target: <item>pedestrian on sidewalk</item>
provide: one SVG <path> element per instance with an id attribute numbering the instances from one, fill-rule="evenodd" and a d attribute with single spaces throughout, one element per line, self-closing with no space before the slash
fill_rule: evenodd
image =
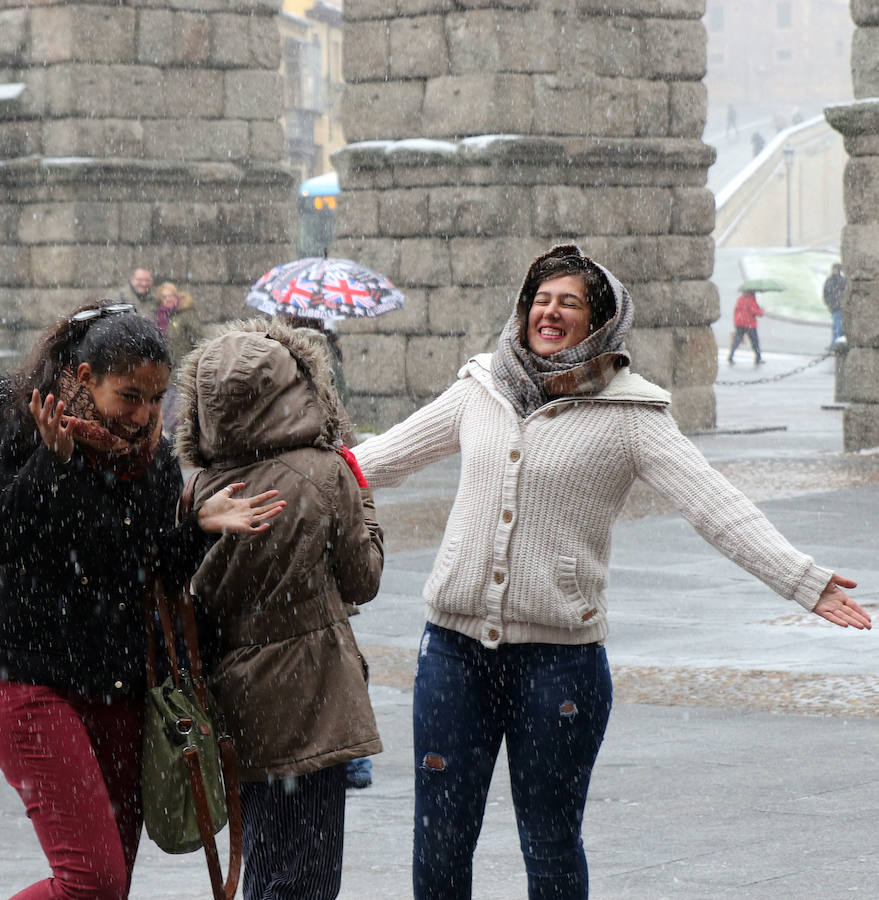
<path id="1" fill-rule="evenodd" d="M 634 311 L 628 290 L 607 270 L 572 245 L 555 247 L 532 262 L 495 353 L 476 356 L 463 365 L 455 385 L 401 423 L 354 448 L 365 477 L 376 487 L 398 485 L 407 475 L 453 453 L 461 452 L 459 488 L 425 592 L 428 619 L 419 651 L 413 698 L 415 785 L 413 875 L 415 900 L 462 900 L 471 896 L 472 860 L 500 742 L 506 741 L 514 806 L 531 899 L 582 900 L 588 896 L 588 870 L 580 832 L 589 782 L 610 712 L 612 689 L 604 643 L 608 634 L 606 597 L 612 527 L 636 478 L 643 479 L 671 501 L 711 544 L 786 598 L 842 627 L 869 628 L 870 617 L 842 590 L 856 585 L 793 548 L 749 500 L 713 469 L 674 424 L 668 393 L 631 372 L 625 341 Z"/>
<path id="2" fill-rule="evenodd" d="M 236 748 L 241 778 L 245 899 L 330 900 L 338 895 L 341 879 L 347 763 L 382 751 L 367 688 L 366 667 L 349 624 L 346 604 L 364 604 L 377 594 L 383 563 L 382 532 L 375 519 L 371 493 L 357 479 L 337 442 L 343 433 L 327 340 L 315 330 L 261 319 L 229 323 L 216 338 L 202 343 L 186 358 L 179 376 L 181 418 L 176 441 L 181 459 L 203 469 L 195 483 L 195 499 L 208 495 L 230 477 L 259 485 L 272 483 L 296 500 L 268 539 L 223 536 L 208 553 L 192 581 L 209 650 L 209 678 Z"/>
<path id="3" fill-rule="evenodd" d="M 763 316 L 765 311 L 758 304 L 755 293 L 746 291 L 738 297 L 734 311 L 734 324 L 735 330 L 728 358 L 728 364 L 733 365 L 735 352 L 742 342 L 743 338 L 747 335 L 755 355 L 755 366 L 763 363 L 757 330 L 757 316 Z"/>
<path id="4" fill-rule="evenodd" d="M 834 263 L 831 273 L 825 281 L 823 287 L 823 299 L 832 316 L 832 331 L 831 348 L 847 342 L 843 330 L 842 307 L 842 299 L 845 291 L 846 281 L 839 263 Z"/>
<path id="5" fill-rule="evenodd" d="M 0 557 L 0 769 L 22 798 L 53 875 L 15 895 L 32 899 L 75 896 L 111 900 L 127 897 L 142 824 L 140 785 L 145 687 L 144 574 L 153 569 L 170 592 L 188 580 L 217 533 L 258 534 L 282 508 L 274 490 L 249 499 L 233 498 L 243 485 L 231 484 L 199 505 L 179 526 L 174 523 L 182 481 L 180 469 L 161 431 L 161 404 L 171 368 L 169 352 L 155 324 L 135 313 L 131 304 L 104 303 L 84 305 L 45 332 L 24 367 L 7 382 L 0 418 L 0 507 L 4 526 Z"/>

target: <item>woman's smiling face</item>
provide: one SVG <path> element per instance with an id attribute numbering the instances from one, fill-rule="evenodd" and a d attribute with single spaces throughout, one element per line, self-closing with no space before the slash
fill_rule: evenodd
<path id="1" fill-rule="evenodd" d="M 527 344 L 533 352 L 541 356 L 548 356 L 580 343 L 589 336 L 592 314 L 584 281 L 576 275 L 564 275 L 542 282 L 538 288 L 528 315 Z"/>

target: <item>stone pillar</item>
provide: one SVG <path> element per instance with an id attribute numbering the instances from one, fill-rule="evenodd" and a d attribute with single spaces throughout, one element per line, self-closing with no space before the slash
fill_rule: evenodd
<path id="1" fill-rule="evenodd" d="M 853 38 L 851 59 L 855 102 L 826 108 L 825 116 L 830 125 L 842 134 L 849 157 L 844 176 L 844 201 L 846 221 L 841 244 L 841 260 L 847 284 L 843 302 L 843 320 L 849 348 L 844 360 L 844 386 L 841 398 L 848 401 L 843 420 L 844 447 L 847 451 L 879 446 L 879 0 L 851 0 L 852 15 L 857 27 Z"/>
<path id="2" fill-rule="evenodd" d="M 277 20 L 281 0 L 236 0 L 201 5 L 206 11 L 188 12 L 192 4 L 172 1 L 160 7 L 151 0 L 81 4 L 0 0 L 0 81 L 25 85 L 16 105 L 0 107 L 0 346 L 23 349 L 52 318 L 88 299 L 116 295 L 134 267 L 143 266 L 192 290 L 201 317 L 207 322 L 242 314 L 246 288 L 273 264 L 295 257 L 296 182 L 286 163 L 281 123 L 280 42 Z"/>
<path id="3" fill-rule="evenodd" d="M 636 371 L 672 390 L 675 414 L 684 429 L 713 426 L 716 347 L 709 324 L 719 313 L 718 295 L 712 283 L 714 198 L 704 185 L 715 152 L 700 141 L 706 116 L 704 0 L 530 0 L 496 4 L 439 0 L 346 0 L 344 129 L 350 144 L 333 156 L 343 190 L 335 254 L 354 257 L 388 274 L 407 293 L 406 309 L 377 319 L 347 324 L 341 330 L 353 418 L 363 426 L 388 426 L 450 385 L 460 364 L 472 353 L 492 349 L 531 259 L 556 242 L 573 241 L 616 273 L 632 291 L 636 312 L 630 343 Z"/>

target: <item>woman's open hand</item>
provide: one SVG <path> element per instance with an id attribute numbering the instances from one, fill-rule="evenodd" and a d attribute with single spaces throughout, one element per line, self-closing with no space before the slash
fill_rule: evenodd
<path id="1" fill-rule="evenodd" d="M 871 629 L 871 620 L 869 615 L 852 599 L 841 588 L 853 588 L 857 586 L 856 582 L 834 573 L 823 591 L 813 612 L 830 622 L 841 627 L 854 627 L 860 629 Z"/>
<path id="2" fill-rule="evenodd" d="M 270 490 L 249 498 L 234 498 L 234 494 L 246 487 L 244 482 L 230 484 L 207 499 L 198 511 L 198 524 L 205 532 L 248 534 L 258 533 L 269 528 L 269 520 L 281 513 L 286 505 L 286 501 L 280 500 L 272 502 L 279 492 L 275 490 Z"/>
<path id="3" fill-rule="evenodd" d="M 63 400 L 55 401 L 55 397 L 51 392 L 47 396 L 45 402 L 42 401 L 39 391 L 34 389 L 29 407 L 34 418 L 44 443 L 51 450 L 65 463 L 69 462 L 74 449 L 74 438 L 68 422 L 63 421 L 64 404 Z"/>

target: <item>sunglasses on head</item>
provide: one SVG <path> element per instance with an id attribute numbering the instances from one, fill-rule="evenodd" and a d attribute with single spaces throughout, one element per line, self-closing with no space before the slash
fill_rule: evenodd
<path id="1" fill-rule="evenodd" d="M 70 317 L 70 322 L 84 322 L 96 318 L 100 318 L 129 312 L 133 312 L 135 308 L 133 304 L 123 303 L 118 304 L 112 304 L 83 310 Z"/>

